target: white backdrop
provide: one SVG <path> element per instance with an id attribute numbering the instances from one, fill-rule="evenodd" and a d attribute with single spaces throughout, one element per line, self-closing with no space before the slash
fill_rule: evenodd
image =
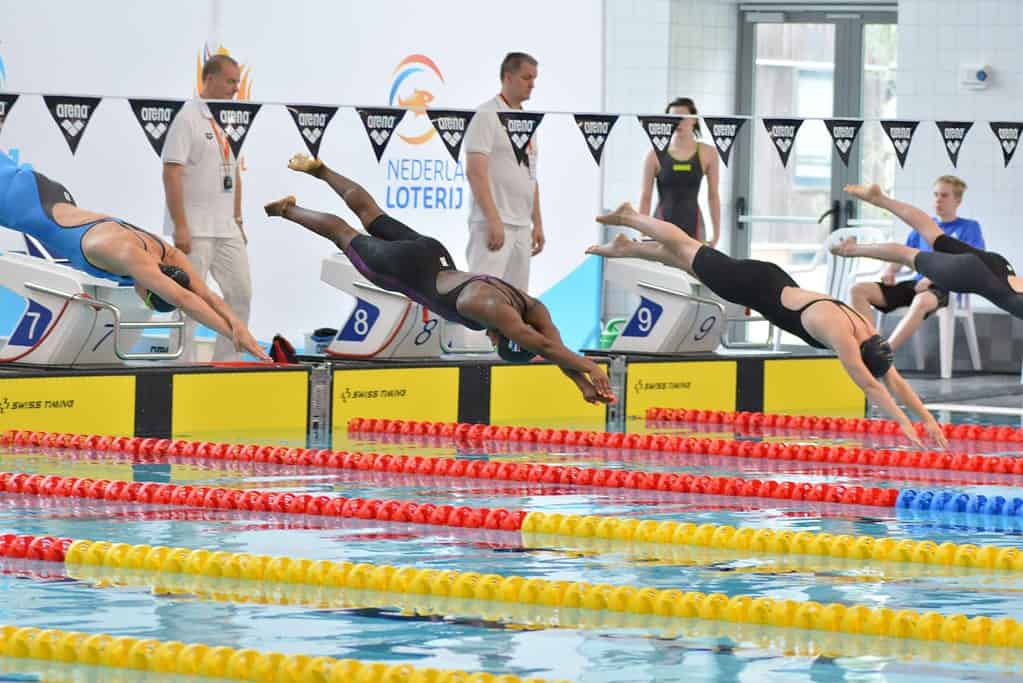
<path id="1" fill-rule="evenodd" d="M 419 89 L 433 94 L 432 107 L 473 108 L 497 93 L 499 61 L 508 50 L 528 51 L 540 60 L 538 84 L 527 107 L 534 110 L 599 111 L 602 103 L 602 2 L 577 0 L 556 3 L 523 0 L 512 7 L 465 1 L 437 4 L 398 0 L 376 3 L 339 3 L 223 0 L 157 5 L 119 0 L 97 6 L 65 0 L 40 4 L 0 0 L 0 57 L 6 65 L 5 91 L 187 98 L 196 88 L 196 63 L 205 43 L 222 44 L 250 71 L 252 101 L 387 106 L 399 63 L 413 54 L 430 58 L 441 74 L 423 66 L 400 83 L 393 106 Z M 287 194 L 296 194 L 303 204 L 353 218 L 328 188 L 284 169 L 289 155 L 305 149 L 290 116 L 282 106 L 265 106 L 258 115 L 244 146 L 243 196 L 254 283 L 252 328 L 264 340 L 279 330 L 299 340 L 301 333 L 319 326 L 339 326 L 349 305 L 347 297 L 319 282 L 320 262 L 334 247 L 292 225 L 263 218 L 261 204 Z M 123 99 L 106 99 L 100 104 L 73 157 L 39 97 L 22 95 L 0 134 L 0 149 L 17 149 L 21 158 L 69 187 L 82 207 L 109 212 L 158 231 L 164 216 L 160 164 Z M 463 204 L 457 209 L 386 208 L 418 230 L 439 237 L 464 267 L 468 185 L 436 136 L 422 145 L 394 138 L 378 165 L 356 113 L 347 107 L 338 112 L 324 138 L 320 156 L 365 185 L 381 203 L 400 186 L 438 185 L 462 190 Z M 599 173 L 570 115 L 549 115 L 539 128 L 541 201 L 548 241 L 545 253 L 533 260 L 532 293 L 541 294 L 578 267 L 596 232 L 592 218 L 599 206 Z M 429 182 L 395 174 L 403 159 L 440 163 L 448 178 Z M 409 113 L 397 132 L 411 138 L 430 130 L 427 118 Z M 0 237 L 0 249 L 21 244 L 10 234 Z"/>

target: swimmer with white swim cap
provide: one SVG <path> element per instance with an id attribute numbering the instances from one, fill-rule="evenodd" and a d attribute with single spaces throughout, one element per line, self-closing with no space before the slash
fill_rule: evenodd
<path id="1" fill-rule="evenodd" d="M 607 374 L 595 362 L 566 349 L 545 305 L 497 277 L 466 273 L 455 269 L 453 260 L 445 247 L 437 240 L 420 234 L 383 212 L 366 190 L 355 182 L 331 170 L 319 160 L 298 154 L 288 163 L 290 169 L 307 173 L 328 183 L 356 215 L 369 234 L 358 232 L 340 217 L 299 207 L 293 196 L 265 205 L 267 215 L 286 218 L 333 242 L 346 254 L 357 270 L 371 282 L 385 289 L 402 293 L 445 319 L 475 330 L 485 330 L 497 346 L 499 355 L 510 362 L 528 362 L 538 354 L 556 364 L 578 387 L 587 402 L 613 403 L 615 399 Z"/>
<path id="2" fill-rule="evenodd" d="M 179 308 L 191 317 L 231 340 L 239 351 L 246 351 L 263 360 L 269 360 L 244 323 L 236 316 L 222 299 L 208 288 L 182 253 L 156 236 L 124 220 L 79 208 L 67 188 L 24 164 L 20 166 L 0 151 L 0 225 L 33 236 L 56 258 L 64 258 L 77 270 L 123 285 L 133 285 L 147 306 L 163 313 Z"/>

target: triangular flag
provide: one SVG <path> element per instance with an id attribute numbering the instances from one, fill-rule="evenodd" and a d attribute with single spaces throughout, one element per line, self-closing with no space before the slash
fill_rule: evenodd
<path id="1" fill-rule="evenodd" d="M 618 118 L 618 115 L 590 114 L 575 114 L 574 118 L 591 154 L 599 166 L 606 141 Z"/>
<path id="2" fill-rule="evenodd" d="M 240 157 L 242 146 L 254 120 L 262 105 L 256 103 L 237 101 L 212 101 L 207 102 L 215 123 L 220 127 L 236 159 Z"/>
<path id="3" fill-rule="evenodd" d="M 183 100 L 141 99 L 129 99 L 128 101 L 136 119 L 158 157 L 162 155 L 166 132 L 170 127 L 171 123 L 183 105 Z"/>
<path id="4" fill-rule="evenodd" d="M 783 166 L 787 167 L 787 163 L 794 146 L 795 138 L 804 119 L 786 118 L 764 118 L 763 122 L 766 130 L 779 155 Z"/>
<path id="5" fill-rule="evenodd" d="M 101 99 L 96 97 L 80 97 L 53 95 L 43 97 L 45 104 L 64 137 L 73 156 Z"/>
<path id="6" fill-rule="evenodd" d="M 735 140 L 746 120 L 742 118 L 722 117 L 704 117 L 704 121 L 714 143 L 725 166 L 727 166 Z"/>
<path id="7" fill-rule="evenodd" d="M 647 135 L 657 155 L 665 155 L 672 136 L 682 117 L 666 115 L 659 115 L 655 116 L 641 116 L 637 117 L 644 131 Z"/>
<path id="8" fill-rule="evenodd" d="M 998 140 L 1003 155 L 1004 167 L 1008 166 L 1017 148 L 1021 133 L 1023 130 L 1023 122 L 990 122 L 990 126 L 992 131 Z"/>
<path id="9" fill-rule="evenodd" d="M 890 140 L 895 150 L 900 167 L 904 167 L 915 131 L 920 121 L 900 120 L 882 120 L 880 122 L 887 136 Z"/>
<path id="10" fill-rule="evenodd" d="M 959 153 L 966 135 L 973 125 L 973 122 L 967 121 L 936 121 L 935 123 L 942 137 L 943 142 L 951 162 L 954 167 L 956 167 Z"/>
<path id="11" fill-rule="evenodd" d="M 864 121 L 852 119 L 824 119 L 824 123 L 832 139 L 835 148 L 845 166 L 848 167 L 850 152 Z"/>
<path id="12" fill-rule="evenodd" d="M 406 110 L 393 108 L 356 108 L 362 121 L 377 160 L 379 162 L 389 142 L 393 136 L 394 129 L 398 126 L 405 114 Z"/>
<path id="13" fill-rule="evenodd" d="M 285 105 L 288 111 L 296 125 L 299 133 L 313 158 L 318 158 L 320 145 L 327 126 L 337 112 L 338 107 L 328 107 L 308 105 Z"/>
<path id="14" fill-rule="evenodd" d="M 19 97 L 19 94 L 0 93 L 0 130 L 1 132 L 7 116 L 9 115 Z"/>
<path id="15" fill-rule="evenodd" d="M 519 111 L 499 111 L 497 114 L 508 135 L 512 145 L 514 153 L 519 164 L 529 166 L 529 145 L 544 116 L 543 113 Z"/>
<path id="16" fill-rule="evenodd" d="M 458 162 L 462 143 L 470 122 L 474 116 L 474 112 L 470 110 L 449 110 L 427 109 L 426 113 L 444 145 L 456 163 Z"/>

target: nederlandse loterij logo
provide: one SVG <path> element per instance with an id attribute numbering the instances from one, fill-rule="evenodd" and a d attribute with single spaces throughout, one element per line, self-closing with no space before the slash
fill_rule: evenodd
<path id="1" fill-rule="evenodd" d="M 435 62 L 427 56 L 420 54 L 413 54 L 402 59 L 394 70 L 388 98 L 389 106 L 409 109 L 414 115 L 406 116 L 400 128 L 410 131 L 408 135 L 399 133 L 399 137 L 408 144 L 418 145 L 426 143 L 437 133 L 426 114 L 426 110 L 435 99 L 434 90 L 439 86 L 444 84 L 444 77 Z"/>

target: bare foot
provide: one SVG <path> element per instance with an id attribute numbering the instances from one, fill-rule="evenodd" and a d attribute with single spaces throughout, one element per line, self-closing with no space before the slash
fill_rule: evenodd
<path id="1" fill-rule="evenodd" d="M 844 187 L 845 192 L 863 201 L 876 205 L 880 200 L 884 198 L 884 194 L 878 184 L 866 185 L 849 184 Z"/>
<path id="2" fill-rule="evenodd" d="M 267 204 L 263 207 L 268 217 L 283 216 L 287 208 L 295 206 L 297 201 L 295 196 L 288 196 Z"/>
<path id="3" fill-rule="evenodd" d="M 596 217 L 597 222 L 610 225 L 628 225 L 627 220 L 631 217 L 638 214 L 629 202 L 624 202 L 614 211 L 605 215 Z"/>
<path id="4" fill-rule="evenodd" d="M 831 245 L 829 249 L 831 253 L 837 256 L 850 257 L 855 256 L 855 250 L 857 246 L 857 239 L 854 235 L 847 238 L 836 242 Z"/>
<path id="5" fill-rule="evenodd" d="M 312 158 L 303 153 L 297 153 L 288 161 L 288 168 L 295 171 L 304 172 L 314 176 L 318 176 L 323 166 L 322 160 Z"/>
<path id="6" fill-rule="evenodd" d="M 603 245 L 594 245 L 586 249 L 586 253 L 612 258 L 621 257 L 625 257 L 629 255 L 633 241 L 623 234 L 618 234 L 613 241 Z"/>

